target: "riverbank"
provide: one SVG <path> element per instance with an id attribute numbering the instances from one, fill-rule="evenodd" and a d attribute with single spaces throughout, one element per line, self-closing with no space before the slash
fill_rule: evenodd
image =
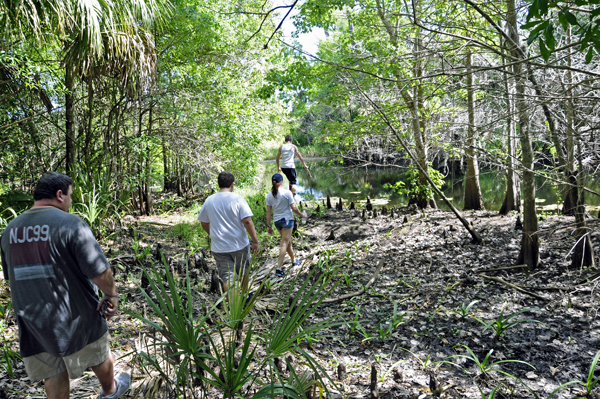
<path id="1" fill-rule="evenodd" d="M 596 314 L 600 299 L 594 288 L 599 275 L 596 269 L 569 269 L 572 218 L 551 215 L 540 222 L 542 267 L 534 271 L 514 267 L 522 232 L 514 230 L 516 215 L 500 216 L 493 212 L 469 212 L 465 214 L 484 238 L 485 245 L 472 245 L 469 236 L 452 214 L 438 210 L 418 211 L 411 208 L 396 209 L 393 215 L 362 216 L 362 210 L 330 210 L 310 203 L 307 210 L 311 216 L 294 241 L 297 256 L 303 260 L 302 268 L 294 269 L 286 261 L 283 279 L 272 272 L 264 276 L 269 283 L 268 293 L 260 294 L 249 316 L 253 321 L 253 334 L 268 334 L 278 313 L 288 309 L 277 305 L 291 293 L 300 294 L 299 287 L 308 276 L 327 276 L 337 285 L 326 299 L 331 302 L 316 308 L 303 328 L 337 315 L 340 325 L 317 332 L 301 341 L 300 348 L 310 354 L 322 367 L 321 375 L 333 398 L 356 398 L 369 396 L 371 372 L 374 366 L 380 398 L 431 398 L 431 387 L 440 386 L 446 397 L 473 397 L 499 386 L 504 398 L 546 397 L 561 384 L 574 379 L 585 379 L 600 339 L 600 322 Z M 201 231 L 193 222 L 197 209 L 187 212 L 166 214 L 162 216 L 126 218 L 126 228 L 102 243 L 116 274 L 122 309 L 143 314 L 158 322 L 141 294 L 142 272 L 153 260 L 159 247 L 181 287 L 187 272 L 191 279 L 194 322 L 205 313 L 208 305 L 220 297 L 210 291 L 210 275 L 215 266 Z M 162 347 L 151 346 L 159 333 L 123 312 L 110 323 L 113 352 L 118 357 L 117 370 L 133 369 L 135 394 L 146 398 L 161 397 L 172 384 L 146 364 L 143 368 L 135 351 L 149 351 L 159 360 L 165 356 Z M 9 378 L 5 369 L 0 379 L 0 388 L 9 399 L 42 396 L 42 385 L 26 380 L 22 362 L 14 361 L 14 378 Z M 255 266 L 272 265 L 277 253 L 278 239 L 264 234 L 265 227 L 257 224 L 263 251 Z M 88 371 L 84 377 L 73 382 L 73 397 L 91 397 L 99 392 L 98 382 Z M 471 359 L 470 351 L 481 361 L 492 350 L 490 362 L 513 360 L 527 363 L 503 363 L 495 366 L 516 378 L 491 371 L 482 376 Z M 510 321 L 523 320 L 514 326 L 491 324 L 487 329 L 483 324 L 524 311 Z M 11 318 L 3 336 L 15 345 L 16 326 Z M 575 385 L 563 389 L 554 397 L 569 398 L 582 389 Z M 597 258 L 600 240 L 598 221 L 591 221 Z M 298 352 L 289 353 L 299 372 L 302 368 Z M 212 387 L 205 397 L 219 399 L 223 393 Z M 240 393 L 249 398 L 256 389 L 246 385 Z M 263 341 L 253 341 L 259 353 L 263 353 Z M 286 379 L 290 370 L 282 365 L 281 373 Z M 223 317 L 213 313 L 213 322 Z M 345 372 L 337 374 L 343 363 Z"/>

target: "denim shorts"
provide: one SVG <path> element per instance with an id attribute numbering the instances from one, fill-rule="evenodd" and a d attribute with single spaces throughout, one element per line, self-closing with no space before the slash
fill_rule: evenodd
<path id="1" fill-rule="evenodd" d="M 275 222 L 275 226 L 279 232 L 280 231 L 283 229 L 292 229 L 294 225 L 294 219 L 288 220 L 287 220 L 284 218 L 277 221 Z"/>

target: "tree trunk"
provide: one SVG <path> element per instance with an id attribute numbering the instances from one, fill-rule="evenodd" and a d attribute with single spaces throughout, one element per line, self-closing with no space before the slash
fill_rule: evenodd
<path id="1" fill-rule="evenodd" d="M 153 156 L 152 146 L 147 144 L 146 163 L 146 172 L 145 170 L 146 178 L 145 188 L 146 210 L 146 215 L 150 215 L 154 213 L 153 208 L 153 203 L 151 191 L 152 173 L 152 167 L 151 163 Z M 153 122 L 152 118 L 153 114 L 153 105 L 150 105 L 149 115 L 148 122 L 148 129 L 147 134 L 149 138 L 152 132 Z"/>
<path id="2" fill-rule="evenodd" d="M 92 137 L 93 115 L 93 105 L 94 91 L 92 81 L 92 75 L 91 70 L 88 74 L 87 84 L 88 92 L 88 120 L 86 126 L 86 128 L 83 155 L 85 162 L 85 168 L 89 178 L 92 168 L 90 157 Z"/>
<path id="3" fill-rule="evenodd" d="M 464 218 L 452 203 L 434 183 L 428 175 L 426 175 L 432 188 L 442 199 L 457 217 L 469 233 L 470 233 L 475 244 L 482 244 L 483 242 L 482 238 L 474 228 L 472 223 L 471 223 Z M 357 88 L 370 103 L 393 133 L 399 143 L 409 156 L 416 164 L 417 168 L 421 168 L 420 164 L 416 161 L 416 157 L 409 148 L 408 144 L 404 140 L 400 134 L 395 128 L 387 117 L 384 111 L 358 87 Z M 425 172 L 422 168 L 420 172 Z"/>
<path id="4" fill-rule="evenodd" d="M 527 264 L 532 270 L 539 265 L 539 243 L 535 197 L 535 182 L 533 168 L 534 155 L 530 137 L 529 128 L 528 102 L 526 95 L 525 77 L 522 63 L 518 62 L 514 64 L 516 82 L 516 107 L 518 115 L 519 131 L 519 136 L 522 152 L 523 178 L 523 233 L 520 252 L 517 262 L 519 264 Z M 509 36 L 512 40 L 511 47 L 511 53 L 515 59 L 525 59 L 524 49 L 521 48 L 515 6 L 515 0 L 507 0 L 507 22 L 509 30 Z"/>
<path id="5" fill-rule="evenodd" d="M 146 213 L 144 205 L 145 201 L 144 200 L 144 196 L 143 192 L 142 185 L 138 185 L 137 187 L 138 201 L 139 206 L 140 216 L 144 215 Z"/>
<path id="6" fill-rule="evenodd" d="M 422 84 L 418 79 L 422 77 L 423 71 L 422 58 L 418 58 L 414 61 L 413 68 L 413 77 L 415 81 L 412 88 L 412 96 L 409 92 L 404 83 L 399 70 L 395 70 L 394 74 L 398 82 L 397 86 L 407 107 L 411 113 L 413 135 L 415 142 L 416 161 L 419 165 L 419 184 L 423 187 L 429 187 L 429 181 L 427 159 L 427 143 L 424 117 L 421 121 L 421 111 L 424 106 L 423 91 Z M 385 14 L 385 10 L 380 0 L 376 0 L 376 5 L 378 14 L 390 38 L 391 43 L 398 48 L 398 38 L 396 29 L 390 22 Z M 423 209 L 428 207 L 437 208 L 434 198 L 429 199 L 423 194 L 409 197 L 409 204 L 415 203 L 418 207 Z M 420 28 L 416 28 L 413 52 L 415 56 L 421 51 L 421 43 Z M 412 4 L 415 18 L 419 13 L 419 4 L 418 0 L 414 0 Z"/>
<path id="7" fill-rule="evenodd" d="M 590 232 L 586 225 L 585 216 L 584 174 L 582 147 L 581 139 L 576 135 L 575 128 L 575 106 L 572 88 L 573 84 L 572 72 L 568 69 L 567 74 L 568 95 L 567 98 L 567 138 L 568 158 L 568 192 L 571 204 L 574 208 L 574 212 L 576 225 L 575 237 L 577 241 L 572 256 L 572 267 L 578 268 L 584 266 L 588 266 L 595 267 L 595 261 Z M 574 161 L 575 141 L 577 139 L 577 157 L 579 173 L 572 173 L 575 169 Z M 572 62 L 570 52 L 567 58 L 569 68 Z M 570 43 L 570 28 L 569 30 L 568 42 Z M 563 212 L 565 211 L 565 207 L 563 207 Z"/>
<path id="8" fill-rule="evenodd" d="M 177 194 L 178 196 L 182 196 L 183 195 L 182 191 L 181 176 L 180 165 L 178 157 L 176 160 L 176 172 Z"/>
<path id="9" fill-rule="evenodd" d="M 72 65 L 65 65 L 65 87 L 66 91 L 65 96 L 65 161 L 66 159 L 65 170 L 66 174 L 73 178 L 73 174 L 75 165 L 75 146 L 74 111 L 74 71 Z"/>
<path id="10" fill-rule="evenodd" d="M 467 162 L 467 170 L 465 186 L 464 206 L 464 210 L 482 210 L 484 208 L 479 180 L 479 173 L 477 153 L 477 130 L 475 129 L 474 98 L 472 64 L 472 55 L 470 49 L 467 48 L 466 60 L 467 72 L 467 92 L 468 124 L 468 145 L 466 150 Z"/>
<path id="11" fill-rule="evenodd" d="M 194 185 L 194 181 L 193 176 L 191 172 L 189 172 L 188 175 L 189 192 L 190 191 L 193 196 L 195 193 Z"/>
<path id="12" fill-rule="evenodd" d="M 571 266 L 575 268 L 579 268 L 585 266 L 595 267 L 595 261 L 593 248 L 589 229 L 587 228 L 585 220 L 585 206 L 583 186 L 581 182 L 582 178 L 577 176 L 577 174 L 573 174 L 569 176 L 569 181 L 576 189 L 570 191 L 571 197 L 571 202 L 576 205 L 574 208 L 574 212 L 576 224 L 575 237 L 577 241 L 573 250 Z M 584 174 L 580 172 L 580 175 Z"/>
<path id="13" fill-rule="evenodd" d="M 567 70 L 566 75 L 568 88 L 567 93 L 569 97 L 566 102 L 567 129 L 566 150 L 566 163 L 564 166 L 567 184 L 563 187 L 564 195 L 564 199 L 562 211 L 562 215 L 574 215 L 577 211 L 575 209 L 579 203 L 578 194 L 578 188 L 576 183 L 572 184 L 571 178 L 576 174 L 575 169 L 575 151 L 574 113 L 574 109 L 572 101 L 572 73 Z M 571 58 L 569 53 L 567 57 L 567 64 L 571 68 Z M 567 40 L 570 44 L 570 28 L 568 31 Z M 574 177 L 573 181 L 578 180 Z"/>
<path id="14" fill-rule="evenodd" d="M 168 157 L 167 152 L 166 143 L 164 138 L 163 136 L 162 142 L 162 146 L 163 166 L 163 189 L 165 192 L 171 190 L 171 185 L 169 175 Z"/>
<path id="15" fill-rule="evenodd" d="M 421 114 L 423 109 L 424 97 L 423 93 L 422 82 L 417 80 L 413 89 L 413 133 L 415 140 L 415 146 L 417 157 L 417 161 L 421 167 L 419 173 L 419 184 L 423 187 L 429 187 L 427 156 L 427 142 L 425 121 L 421 119 Z M 410 199 L 408 203 L 416 203 L 422 209 L 429 207 L 434 208 L 438 208 L 433 197 L 429 198 L 424 194 L 420 194 Z M 423 63 L 422 59 L 418 58 L 414 62 L 414 69 L 413 76 L 418 79 L 423 75 Z M 417 55 L 421 50 L 421 43 L 420 30 L 417 30 L 414 46 L 414 54 Z M 418 2 L 413 2 L 415 8 Z"/>
<path id="16" fill-rule="evenodd" d="M 502 216 L 512 211 L 521 212 L 521 203 L 520 188 L 516 171 L 515 159 L 516 153 L 516 124 L 513 115 L 516 115 L 515 108 L 515 82 L 513 73 L 507 73 L 505 68 L 504 80 L 506 96 L 507 122 L 507 146 L 506 177 L 506 192 L 504 200 L 499 212 Z M 503 63 L 506 62 L 503 55 Z"/>

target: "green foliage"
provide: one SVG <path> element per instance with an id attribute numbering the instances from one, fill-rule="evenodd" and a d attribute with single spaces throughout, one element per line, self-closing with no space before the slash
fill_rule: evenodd
<path id="1" fill-rule="evenodd" d="M 373 339 L 378 339 L 384 341 L 392 337 L 392 333 L 403 323 L 409 314 L 408 312 L 403 313 L 401 314 L 398 310 L 397 303 L 394 303 L 393 313 L 389 315 L 388 319 L 379 322 L 377 327 L 373 333 L 366 330 L 359 320 L 361 316 L 360 307 L 359 305 L 355 305 L 354 312 L 354 320 L 346 323 L 350 328 L 352 334 L 359 333 L 362 337 L 363 343 Z"/>
<path id="2" fill-rule="evenodd" d="M 359 320 L 361 316 L 361 311 L 360 313 L 361 306 L 356 304 L 354 306 L 354 319 L 351 323 L 346 322 L 346 323 L 350 328 L 351 333 L 354 334 L 357 330 L 358 326 L 360 325 L 360 321 Z"/>
<path id="3" fill-rule="evenodd" d="M 391 319 L 391 322 L 390 327 L 394 329 L 394 330 L 398 328 L 400 324 L 402 324 L 405 320 L 405 318 L 410 314 L 407 312 L 400 314 L 398 311 L 397 303 L 395 301 L 394 303 L 394 307 Z"/>
<path id="4" fill-rule="evenodd" d="M 3 230 L 11 220 L 17 216 L 17 214 L 13 208 L 9 207 L 4 209 L 2 213 L 0 213 L 0 229 Z M 2 214 L 8 214 L 11 215 L 7 217 L 3 217 Z M 0 205 L 2 204 L 0 201 Z"/>
<path id="5" fill-rule="evenodd" d="M 302 393 L 298 391 L 296 387 L 286 384 L 274 383 L 263 387 L 256 392 L 252 397 L 252 399 L 274 398 L 275 397 L 282 396 L 285 398 L 296 399 L 300 399 L 304 397 Z"/>
<path id="6" fill-rule="evenodd" d="M 260 227 L 266 225 L 266 197 L 269 191 L 263 190 L 242 189 L 236 191 L 245 198 L 252 211 L 253 215 L 253 221 L 257 230 L 261 230 Z"/>
<path id="7" fill-rule="evenodd" d="M 492 349 L 487 353 L 483 360 L 480 361 L 479 359 L 469 347 L 465 345 L 460 344 L 453 347 L 463 347 L 468 353 L 468 355 L 458 354 L 460 355 L 454 355 L 445 359 L 456 358 L 462 358 L 473 361 L 476 365 L 478 369 L 481 374 L 488 374 L 492 372 L 497 372 L 505 375 L 511 378 L 519 380 L 514 376 L 501 370 L 497 367 L 499 364 L 508 363 L 519 363 L 524 364 L 530 367 L 535 370 L 535 367 L 528 363 L 523 361 L 510 359 L 497 361 L 498 362 L 490 362 L 490 358 L 494 350 Z M 461 369 L 463 368 L 457 365 Z"/>
<path id="8" fill-rule="evenodd" d="M 335 249 L 324 249 L 319 255 L 319 259 L 317 263 L 312 267 L 316 270 L 321 274 L 329 278 L 329 277 L 334 275 L 338 275 L 337 270 L 341 267 L 342 263 L 339 259 L 334 258 L 333 255 L 338 251 Z"/>
<path id="9" fill-rule="evenodd" d="M 431 361 L 430 354 L 426 354 L 428 355 L 424 358 L 421 358 L 411 351 L 405 348 L 400 347 L 399 349 L 403 350 L 411 354 L 419 364 L 420 364 L 424 371 L 425 371 L 431 366 L 435 364 L 445 362 L 443 361 Z"/>
<path id="10" fill-rule="evenodd" d="M 405 181 L 399 181 L 394 184 L 385 183 L 384 187 L 393 189 L 395 191 L 399 194 L 411 197 L 421 197 L 430 199 L 433 198 L 434 192 L 429 184 L 423 185 L 420 181 L 420 172 L 414 165 L 410 166 L 405 174 Z M 440 172 L 428 165 L 428 174 L 436 186 L 440 189 L 444 186 L 444 176 Z"/>
<path id="11" fill-rule="evenodd" d="M 311 144 L 311 145 L 299 143 L 294 140 L 294 143 L 299 146 L 299 151 L 303 158 L 321 157 L 330 155 L 336 153 L 334 147 L 329 144 L 325 143 L 321 144 Z M 279 147 L 274 147 L 276 148 L 271 148 L 265 152 L 264 156 L 264 160 L 275 159 L 278 152 Z"/>
<path id="12" fill-rule="evenodd" d="M 465 320 L 468 315 L 469 315 L 470 311 L 471 308 L 480 301 L 479 300 L 475 300 L 466 305 L 464 302 L 461 306 L 461 307 L 456 310 L 450 310 L 453 312 L 459 315 L 461 319 L 461 320 Z"/>
<path id="13" fill-rule="evenodd" d="M 208 4 L 198 1 L 126 1 L 103 3 L 91 12 L 88 4 L 59 1 L 52 4 L 42 1 L 37 9 L 32 10 L 29 3 L 12 9 L 4 3 L 0 5 L 0 13 L 6 45 L 0 50 L 1 80 L 0 95 L 4 112 L 0 117 L 4 181 L 16 182 L 27 188 L 45 170 L 63 170 L 65 163 L 65 121 L 67 108 L 75 114 L 73 126 L 79 130 L 73 134 L 67 133 L 75 147 L 73 165 L 84 165 L 87 171 L 106 170 L 116 177 L 114 189 L 119 193 L 147 185 L 156 193 L 165 181 L 168 190 L 178 189 L 178 182 L 185 194 L 205 186 L 216 173 L 226 169 L 234 172 L 239 184 L 252 184 L 257 174 L 263 141 L 280 131 L 285 122 L 286 111 L 278 99 L 261 100 L 255 96 L 255 88 L 263 83 L 266 73 L 264 63 L 277 48 L 262 50 L 268 29 L 260 29 L 262 18 L 240 17 L 239 8 L 257 10 L 263 5 L 253 0 L 240 4 L 217 0 Z M 67 107 L 65 103 L 66 71 L 75 70 L 73 83 L 77 88 L 77 101 Z M 92 190 L 87 190 L 84 202 L 90 210 L 81 205 L 79 211 L 97 220 Z M 151 84 L 156 90 L 139 90 Z M 116 196 L 124 203 L 130 199 Z"/>
<path id="14" fill-rule="evenodd" d="M 88 223 L 97 238 L 103 237 L 109 229 L 109 223 L 112 221 L 115 225 L 120 219 L 119 210 L 124 206 L 117 196 L 115 179 L 110 176 L 106 171 L 101 170 L 89 175 L 82 171 L 77 171 L 73 179 L 75 182 L 73 189 L 73 212 L 79 216 Z"/>
<path id="15" fill-rule="evenodd" d="M 494 350 L 490 350 L 486 355 L 483 360 L 480 360 L 468 346 L 460 344 L 453 347 L 463 347 L 468 353 L 468 355 L 460 354 L 451 356 L 440 362 L 454 365 L 468 374 L 470 374 L 465 368 L 455 363 L 449 361 L 446 359 L 458 358 L 462 358 L 473 361 L 476 365 L 481 375 L 488 375 L 492 373 L 499 373 L 517 381 L 523 385 L 537 398 L 539 397 L 534 391 L 527 386 L 524 382 L 514 375 L 504 371 L 498 368 L 498 365 L 505 363 L 518 363 L 526 365 L 535 370 L 534 366 L 526 362 L 518 360 L 508 359 L 495 362 L 490 362 L 490 358 Z M 496 387 L 492 392 L 488 398 L 493 398 L 498 387 Z M 478 388 L 484 399 L 487 399 L 480 387 L 478 385 Z"/>
<path id="16" fill-rule="evenodd" d="M 5 321 L 6 315 L 10 309 L 10 307 L 5 315 L 3 320 L 0 320 L 0 329 L 1 349 L 2 355 L 0 359 L 0 366 L 4 369 L 10 379 L 14 378 L 14 373 L 13 362 L 20 360 L 22 359 L 18 352 L 15 351 L 10 348 L 10 344 L 6 342 L 4 337 L 7 329 L 6 323 Z"/>
<path id="17" fill-rule="evenodd" d="M 4 193 L 0 196 L 0 214 L 6 217 L 15 216 L 28 209 L 33 205 L 33 197 L 30 193 L 26 193 L 18 190 L 11 190 Z"/>
<path id="18" fill-rule="evenodd" d="M 203 341 L 206 337 L 206 319 L 214 309 L 214 306 L 205 316 L 195 319 L 193 312 L 193 306 L 191 286 L 189 275 L 186 275 L 186 283 L 184 294 L 187 301 L 187 307 L 183 307 L 183 298 L 167 265 L 165 265 L 164 276 L 155 265 L 146 271 L 151 290 L 155 299 L 151 298 L 145 290 L 140 291 L 160 322 L 158 323 L 132 312 L 123 311 L 156 329 L 168 341 L 159 345 L 169 348 L 172 357 L 184 357 L 176 369 L 176 381 L 175 385 L 178 392 L 181 388 L 179 382 L 187 381 L 194 372 L 194 365 L 204 369 L 206 359 L 211 357 L 205 354 L 205 345 Z M 161 368 L 158 362 L 146 353 L 141 353 L 142 358 L 155 367 L 168 382 L 171 378 Z"/>
<path id="19" fill-rule="evenodd" d="M 594 374 L 600 357 L 600 351 L 598 351 L 592 360 L 587 377 L 586 381 L 576 380 L 570 381 L 560 386 L 552 392 L 552 394 L 547 398 L 549 399 L 565 387 L 570 385 L 577 384 L 582 385 L 585 390 L 585 394 L 582 396 L 575 396 L 578 398 L 592 398 L 592 391 L 597 384 L 600 379 L 600 376 L 595 378 Z"/>
<path id="20" fill-rule="evenodd" d="M 484 332 L 490 328 L 494 333 L 494 337 L 499 340 L 507 331 L 516 325 L 520 323 L 527 322 L 532 322 L 541 324 L 545 324 L 541 322 L 533 319 L 519 319 L 511 321 L 510 320 L 523 313 L 531 311 L 540 311 L 540 309 L 534 308 L 526 308 L 507 316 L 504 315 L 504 310 L 503 308 L 497 319 L 487 322 L 481 320 L 476 318 L 476 320 L 484 325 Z"/>
<path id="21" fill-rule="evenodd" d="M 241 389 L 247 382 L 251 381 L 254 377 L 249 371 L 249 366 L 254 359 L 254 355 L 256 348 L 256 343 L 250 350 L 251 340 L 253 337 L 252 324 L 250 324 L 239 356 L 239 361 L 236 361 L 237 348 L 234 334 L 230 334 L 229 338 L 225 338 L 222 327 L 218 325 L 217 330 L 221 345 L 215 341 L 210 334 L 207 335 L 214 353 L 219 373 L 217 373 L 203 363 L 199 365 L 213 378 L 208 378 L 207 382 L 223 391 L 225 398 L 239 397 Z"/>
<path id="22" fill-rule="evenodd" d="M 185 390 L 190 378 L 194 377 L 200 380 L 203 393 L 209 385 L 222 390 L 226 398 L 241 397 L 241 388 L 250 381 L 261 384 L 253 398 L 262 398 L 280 394 L 296 399 L 304 399 L 304 392 L 317 382 L 312 376 L 327 375 L 311 356 L 299 346 L 303 340 L 313 339 L 319 331 L 337 325 L 335 317 L 320 321 L 307 323 L 309 317 L 336 286 L 331 279 L 323 276 L 313 276 L 314 272 L 300 285 L 297 277 L 292 283 L 297 289 L 284 290 L 278 300 L 277 313 L 273 320 L 271 329 L 259 332 L 253 329 L 249 312 L 258 299 L 262 290 L 258 290 L 251 301 L 247 301 L 247 290 L 238 278 L 226 293 L 201 317 L 194 316 L 194 298 L 189 276 L 186 276 L 185 286 L 182 291 L 165 265 L 164 270 L 160 270 L 156 267 L 146 270 L 151 292 L 141 291 L 158 321 L 130 312 L 126 312 L 157 330 L 167 341 L 157 344 L 164 347 L 174 361 L 175 379 L 161 368 L 160 362 L 147 353 L 138 353 L 139 357 L 145 361 L 144 366 L 153 366 L 180 393 Z M 300 356 L 311 372 L 298 374 L 290 364 L 290 377 L 286 382 L 281 379 L 273 364 L 274 358 L 281 358 L 290 353 Z M 242 321 L 249 323 L 241 347 L 237 347 L 235 330 L 240 328 Z M 254 357 L 257 342 L 265 342 L 266 356 Z M 212 327 L 205 322 L 211 314 L 221 319 Z M 265 367 L 270 369 L 270 381 L 264 382 L 261 375 Z M 224 312 L 216 310 L 222 302 Z M 298 292 L 297 296 L 292 297 L 292 292 Z M 321 388 L 325 386 L 319 378 Z"/>
<path id="23" fill-rule="evenodd" d="M 131 242 L 132 246 L 133 249 L 137 260 L 140 261 L 147 258 L 151 253 L 151 249 L 152 249 L 150 245 L 142 246 L 139 241 L 138 237 L 137 232 L 134 232 L 134 236 Z"/>
<path id="24" fill-rule="evenodd" d="M 581 9 L 589 8 L 592 12 L 581 12 L 572 8 L 572 3 L 563 1 L 549 2 L 545 0 L 533 0 L 529 7 L 526 22 L 521 28 L 529 31 L 528 45 L 537 40 L 542 57 L 547 61 L 556 49 L 557 39 L 564 35 L 560 28 L 565 32 L 570 26 L 581 41 L 579 51 L 586 53 L 585 62 L 589 64 L 597 53 L 600 52 L 600 11 L 597 7 L 597 2 L 589 0 L 578 0 L 573 3 Z"/>
<path id="25" fill-rule="evenodd" d="M 355 325 L 356 331 L 358 331 L 361 335 L 363 337 L 362 342 L 363 344 L 369 340 L 377 338 L 371 333 L 366 330 L 359 321 L 355 321 Z"/>
<path id="26" fill-rule="evenodd" d="M 489 395 L 486 395 L 482 389 L 479 385 L 476 385 L 480 393 L 482 399 L 494 399 L 496 396 L 497 391 L 502 387 L 502 384 L 498 384 L 492 391 L 490 391 Z"/>
<path id="27" fill-rule="evenodd" d="M 380 323 L 378 327 L 377 332 L 379 336 L 378 338 L 382 341 L 384 341 L 388 338 L 391 338 L 391 335 L 393 331 L 393 326 L 390 324 Z"/>
<path id="28" fill-rule="evenodd" d="M 6 323 L 8 319 L 10 313 L 12 309 L 12 298 L 10 297 L 3 301 L 0 305 L 0 319 Z M 2 288 L 8 292 L 9 290 L 7 281 L 3 281 L 2 284 L 4 287 Z"/>
<path id="29" fill-rule="evenodd" d="M 208 234 L 204 230 L 201 225 L 197 220 L 193 222 L 184 222 L 177 224 L 173 226 L 172 235 L 177 238 L 181 237 L 182 240 L 190 243 L 191 248 L 195 251 L 202 247 L 206 247 L 209 238 Z"/>
<path id="30" fill-rule="evenodd" d="M 8 298 L 5 302 L 0 304 L 0 336 L 2 348 L 2 356 L 0 359 L 0 364 L 8 376 L 10 378 L 14 378 L 13 362 L 21 359 L 19 353 L 12 350 L 9 343 L 5 341 L 5 337 L 8 317 L 12 308 L 12 299 Z M 5 281 L 2 283 L 8 285 Z"/>
<path id="31" fill-rule="evenodd" d="M 273 321 L 271 330 L 267 333 L 266 346 L 266 354 L 271 358 L 280 357 L 292 350 L 297 351 L 310 363 L 314 362 L 312 358 L 298 346 L 298 342 L 321 330 L 341 324 L 336 319 L 340 316 L 335 316 L 324 320 L 303 325 L 307 318 L 312 314 L 325 298 L 327 298 L 337 285 L 332 282 L 332 276 L 322 274 L 315 276 L 315 271 L 308 273 L 315 281 L 311 283 L 311 278 L 306 278 L 298 288 L 298 295 L 292 297 L 292 291 L 288 289 L 287 294 L 281 296 L 278 301 L 278 306 L 286 306 L 288 310 L 279 312 Z M 294 282 L 297 284 L 298 276 Z M 297 328 L 302 325 L 302 329 Z"/>

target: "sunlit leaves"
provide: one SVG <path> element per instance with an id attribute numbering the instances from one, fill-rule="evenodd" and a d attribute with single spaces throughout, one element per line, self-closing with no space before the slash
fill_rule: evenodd
<path id="1" fill-rule="evenodd" d="M 560 1 L 548 4 L 548 0 L 533 0 L 528 10 L 527 23 L 520 27 L 526 30 L 531 29 L 527 41 L 529 45 L 537 40 L 543 58 L 548 61 L 552 53 L 556 48 L 556 39 L 563 34 L 569 27 L 573 29 L 573 33 L 578 36 L 581 41 L 579 51 L 586 52 L 585 63 L 591 63 L 595 53 L 593 48 L 600 48 L 600 13 L 599 0 L 575 0 L 575 6 L 584 8 L 585 12 L 575 11 L 570 4 Z M 562 31 L 556 29 L 560 26 Z"/>

